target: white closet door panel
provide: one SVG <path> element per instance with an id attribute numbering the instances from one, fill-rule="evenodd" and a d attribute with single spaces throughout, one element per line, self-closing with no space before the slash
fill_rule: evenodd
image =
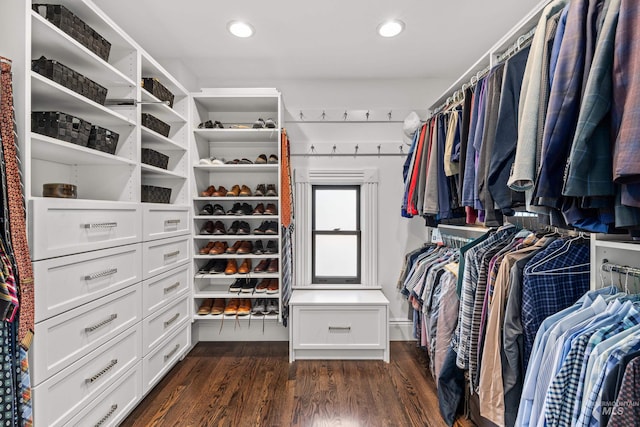
<path id="1" fill-rule="evenodd" d="M 148 355 L 143 358 L 143 389 L 144 393 L 150 390 L 169 370 L 186 351 L 190 342 L 190 323 L 184 325 L 157 348 Z"/>
<path id="2" fill-rule="evenodd" d="M 141 325 L 138 324 L 124 332 L 113 340 L 98 348 L 88 355 L 70 366 L 45 382 L 33 388 L 34 425 L 53 427 L 61 426 L 72 418 L 76 413 L 95 398 L 125 372 L 136 364 L 141 359 Z"/>
<path id="3" fill-rule="evenodd" d="M 35 337 L 31 353 L 33 354 L 31 379 L 33 384 L 39 384 L 123 331 L 142 319 L 141 284 L 139 283 L 60 315 L 35 325 Z"/>
<path id="4" fill-rule="evenodd" d="M 190 260 L 189 253 L 189 236 L 178 237 L 143 243 L 143 278 L 147 279 L 186 263 Z"/>
<path id="5" fill-rule="evenodd" d="M 161 307 L 176 299 L 180 295 L 188 291 L 189 287 L 189 266 L 187 264 L 150 279 L 143 282 L 143 318 L 155 313 Z"/>
<path id="6" fill-rule="evenodd" d="M 135 203 L 107 202 L 60 199 L 46 199 L 31 199 L 31 224 L 30 231 L 32 260 L 38 260 L 139 242 L 141 238 L 141 213 L 140 204 Z"/>
<path id="7" fill-rule="evenodd" d="M 143 204 L 143 240 L 146 241 L 189 234 L 190 230 L 189 223 L 189 207 L 168 207 Z"/>
<path id="8" fill-rule="evenodd" d="M 189 295 L 185 295 L 178 300 L 157 313 L 144 319 L 143 324 L 143 354 L 146 355 L 165 338 L 177 329 L 189 319 Z"/>
<path id="9" fill-rule="evenodd" d="M 69 256 L 50 259 L 33 263 L 35 286 L 35 321 L 40 322 L 59 314 L 63 312 L 112 293 L 142 280 L 142 244 L 135 244 Z"/>
<path id="10" fill-rule="evenodd" d="M 140 360 L 135 366 L 118 379 L 92 402 L 79 412 L 66 426 L 80 427 L 113 426 L 118 425 L 137 404 L 142 397 L 142 363 Z"/>

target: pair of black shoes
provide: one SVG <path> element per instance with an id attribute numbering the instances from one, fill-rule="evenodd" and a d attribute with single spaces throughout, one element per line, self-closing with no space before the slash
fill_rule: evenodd
<path id="1" fill-rule="evenodd" d="M 207 120 L 207 121 L 200 123 L 198 126 L 199 129 L 206 128 L 216 128 L 220 129 L 224 128 L 224 127 L 221 122 L 216 120 L 216 121 Z"/>
<path id="2" fill-rule="evenodd" d="M 261 235 L 267 234 L 270 235 L 274 235 L 278 234 L 278 225 L 277 221 L 263 221 L 261 225 L 258 228 L 254 229 L 254 234 Z"/>
<path id="3" fill-rule="evenodd" d="M 229 288 L 229 292 L 233 292 L 252 293 L 257 285 L 258 280 L 254 278 L 252 279 L 244 278 L 240 278 L 235 280 L 233 284 Z"/>
<path id="4" fill-rule="evenodd" d="M 225 215 L 225 211 L 223 207 L 219 204 L 211 205 L 213 204 L 206 204 L 201 210 L 199 213 L 201 215 Z"/>
<path id="5" fill-rule="evenodd" d="M 218 259 L 214 260 L 211 260 L 201 268 L 197 271 L 201 274 L 219 274 L 224 273 L 225 269 L 226 269 L 227 261 L 223 259 Z"/>
<path id="6" fill-rule="evenodd" d="M 229 210 L 227 211 L 227 215 L 252 215 L 253 211 L 253 207 L 247 203 L 234 203 L 233 207 Z"/>
<path id="7" fill-rule="evenodd" d="M 234 235 L 249 235 L 250 233 L 250 227 L 248 223 L 244 221 L 234 221 L 231 226 L 227 229 L 227 234 Z"/>
<path id="8" fill-rule="evenodd" d="M 269 240 L 267 243 L 266 248 L 263 246 L 263 242 L 261 240 L 257 240 L 254 245 L 253 254 L 257 255 L 268 254 L 278 254 L 278 247 L 277 242 L 273 240 Z"/>

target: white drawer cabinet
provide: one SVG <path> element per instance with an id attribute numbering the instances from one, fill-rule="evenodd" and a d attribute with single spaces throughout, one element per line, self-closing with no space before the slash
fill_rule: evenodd
<path id="1" fill-rule="evenodd" d="M 141 209 L 139 203 L 106 202 L 47 198 L 30 200 L 31 213 L 30 218 L 30 244 L 33 261 L 133 243 L 141 242 Z"/>
<path id="2" fill-rule="evenodd" d="M 140 360 L 136 365 L 120 377 L 91 403 L 84 408 L 68 423 L 64 426 L 75 427 L 116 426 L 122 421 L 131 410 L 135 407 L 142 396 L 142 363 Z"/>
<path id="3" fill-rule="evenodd" d="M 33 263 L 35 284 L 35 321 L 40 322 L 61 313 L 96 299 L 110 294 L 140 281 L 142 277 L 142 244 L 130 245 L 40 261 Z"/>
<path id="4" fill-rule="evenodd" d="M 172 301 L 174 301 L 181 295 L 189 291 L 189 265 L 186 264 L 154 277 L 143 282 L 143 318 L 155 313 L 161 307 Z"/>
<path id="5" fill-rule="evenodd" d="M 189 234 L 190 230 L 189 223 L 189 207 L 185 206 L 184 207 L 168 205 L 169 206 L 163 206 L 143 204 L 143 240 L 146 241 Z"/>
<path id="6" fill-rule="evenodd" d="M 190 322 L 182 326 L 148 355 L 143 358 L 143 393 L 149 391 L 168 371 L 185 352 L 188 348 L 190 343 Z"/>
<path id="7" fill-rule="evenodd" d="M 143 278 L 147 279 L 186 263 L 190 260 L 189 253 L 189 237 L 176 237 L 149 242 L 143 242 Z"/>
<path id="8" fill-rule="evenodd" d="M 34 425 L 51 427 L 60 426 L 67 422 L 81 409 L 94 399 L 125 372 L 136 364 L 141 358 L 141 325 L 139 323 L 98 348 L 83 358 L 41 384 L 33 388 Z"/>
<path id="9" fill-rule="evenodd" d="M 357 290 L 294 290 L 289 303 L 291 309 L 290 334 L 290 360 L 301 359 L 376 359 L 389 360 L 388 318 L 388 301 L 380 291 L 374 290 L 361 291 Z"/>
<path id="10" fill-rule="evenodd" d="M 163 340 L 174 331 L 184 324 L 188 322 L 189 317 L 189 301 L 190 299 L 188 295 L 185 295 L 176 301 L 154 314 L 144 319 L 143 324 L 143 354 L 146 355 Z"/>
<path id="11" fill-rule="evenodd" d="M 141 284 L 138 283 L 108 296 L 89 303 L 42 322 L 35 323 L 35 337 L 32 349 L 30 353 L 33 358 L 31 362 L 32 370 L 32 383 L 37 385 L 112 338 L 141 320 Z"/>

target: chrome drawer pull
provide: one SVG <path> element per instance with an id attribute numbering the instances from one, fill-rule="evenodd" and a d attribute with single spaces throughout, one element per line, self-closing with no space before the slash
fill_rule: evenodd
<path id="1" fill-rule="evenodd" d="M 118 316 L 117 314 L 113 314 L 108 318 L 101 322 L 89 327 L 86 327 L 85 330 L 86 333 L 92 332 L 106 325 L 115 320 Z"/>
<path id="2" fill-rule="evenodd" d="M 352 327 L 348 326 L 330 326 L 328 327 L 329 331 L 339 331 L 337 330 L 344 331 L 350 331 Z"/>
<path id="3" fill-rule="evenodd" d="M 100 278 L 106 277 L 117 273 L 118 272 L 117 268 L 112 268 L 110 269 L 84 276 L 84 280 L 88 281 L 89 280 L 94 280 Z"/>
<path id="4" fill-rule="evenodd" d="M 164 360 L 165 362 L 173 356 L 177 351 L 180 347 L 179 343 L 178 345 L 177 343 L 176 345 L 168 354 L 164 355 Z"/>
<path id="5" fill-rule="evenodd" d="M 91 377 L 86 379 L 85 380 L 86 383 L 92 383 L 99 379 L 99 378 L 110 370 L 118 363 L 118 359 L 112 359 L 109 364 L 99 372 Z"/>
<path id="6" fill-rule="evenodd" d="M 95 229 L 112 228 L 116 228 L 118 224 L 116 223 L 118 222 L 106 222 L 102 223 L 84 224 L 81 226 L 86 229 Z"/>
<path id="7" fill-rule="evenodd" d="M 174 322 L 180 317 L 180 313 L 176 313 L 172 318 L 164 322 L 164 327 L 166 328 Z"/>
<path id="8" fill-rule="evenodd" d="M 110 409 L 108 413 L 104 416 L 96 423 L 94 427 L 99 427 L 107 421 L 113 414 L 116 410 L 117 410 L 118 406 L 117 404 L 113 404 Z"/>
<path id="9" fill-rule="evenodd" d="M 180 223 L 182 221 L 179 219 L 168 219 L 170 220 L 165 220 L 165 223 L 169 225 L 176 225 Z"/>
<path id="10" fill-rule="evenodd" d="M 180 254 L 180 251 L 178 250 L 176 251 L 164 254 L 164 257 L 167 258 L 176 256 Z"/>
<path id="11" fill-rule="evenodd" d="M 180 284 L 180 282 L 177 282 L 172 285 L 165 288 L 164 289 L 164 293 L 166 294 L 177 288 Z"/>

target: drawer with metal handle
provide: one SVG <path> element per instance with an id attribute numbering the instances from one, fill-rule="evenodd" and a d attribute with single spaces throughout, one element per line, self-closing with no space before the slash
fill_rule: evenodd
<path id="1" fill-rule="evenodd" d="M 185 264 L 149 279 L 143 281 L 143 317 L 147 317 L 155 313 L 160 309 L 168 304 L 173 302 L 180 296 L 189 291 L 189 265 Z"/>
<path id="2" fill-rule="evenodd" d="M 33 358 L 31 379 L 33 384 L 39 384 L 142 319 L 141 282 L 99 299 L 36 324 L 34 341 L 32 349 Z"/>
<path id="3" fill-rule="evenodd" d="M 178 237 L 170 238 L 152 241 L 143 243 L 143 278 L 147 279 L 170 270 L 181 265 L 186 264 L 189 260 L 189 236 L 180 236 Z"/>
<path id="4" fill-rule="evenodd" d="M 146 355 L 156 346 L 169 335 L 183 324 L 189 321 L 189 304 L 190 296 L 187 294 L 184 295 L 172 303 L 163 308 L 157 312 L 143 320 L 143 354 Z"/>
<path id="5" fill-rule="evenodd" d="M 143 207 L 143 241 L 148 241 L 190 234 L 189 207 L 184 207 L 165 206 L 149 205 L 145 204 Z"/>
<path id="6" fill-rule="evenodd" d="M 190 341 L 190 329 L 191 327 L 189 322 L 185 322 L 174 332 L 167 337 L 147 355 L 143 359 L 143 392 L 145 393 L 149 390 L 165 375 L 184 353 L 188 349 Z"/>

